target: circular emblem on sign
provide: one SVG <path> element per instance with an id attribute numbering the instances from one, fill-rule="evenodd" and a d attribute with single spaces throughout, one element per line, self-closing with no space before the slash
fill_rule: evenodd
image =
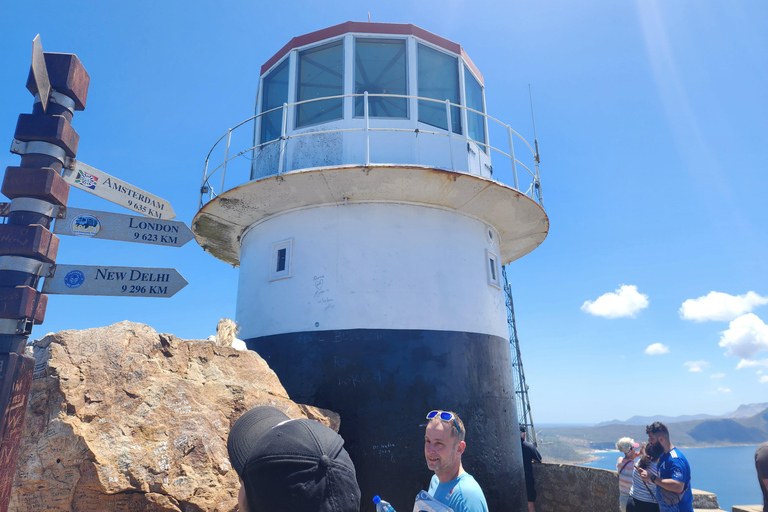
<path id="1" fill-rule="evenodd" d="M 66 274 L 64 280 L 64 284 L 69 288 L 76 288 L 83 284 L 85 278 L 84 273 L 78 270 L 72 270 Z"/>
<path id="2" fill-rule="evenodd" d="M 82 214 L 73 219 L 70 225 L 71 230 L 74 235 L 91 237 L 97 234 L 101 228 L 101 224 L 98 218 L 89 214 Z"/>

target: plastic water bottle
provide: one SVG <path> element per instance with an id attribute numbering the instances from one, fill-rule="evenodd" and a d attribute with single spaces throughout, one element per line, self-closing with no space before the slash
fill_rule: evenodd
<path id="1" fill-rule="evenodd" d="M 383 500 L 377 495 L 373 497 L 373 501 L 376 506 L 377 512 L 396 512 L 389 502 Z"/>

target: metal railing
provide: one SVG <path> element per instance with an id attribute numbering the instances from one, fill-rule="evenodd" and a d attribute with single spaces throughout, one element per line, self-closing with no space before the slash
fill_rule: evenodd
<path id="1" fill-rule="evenodd" d="M 237 159 L 250 154 L 255 155 L 272 145 L 279 144 L 278 170 L 266 176 L 282 175 L 285 171 L 286 148 L 288 141 L 305 137 L 332 133 L 355 132 L 363 132 L 365 140 L 364 161 L 354 161 L 346 162 L 342 165 L 363 165 L 367 167 L 371 165 L 370 148 L 372 132 L 402 132 L 413 133 L 415 138 L 421 135 L 433 135 L 447 138 L 452 171 L 461 172 L 456 170 L 454 140 L 458 138 L 475 144 L 487 154 L 490 150 L 506 158 L 511 165 L 511 174 L 514 188 L 519 191 L 518 167 L 524 168 L 530 177 L 530 184 L 524 194 L 537 201 L 543 209 L 543 197 L 540 183 L 538 145 L 536 150 L 517 132 L 508 125 L 489 115 L 466 106 L 419 96 L 388 94 L 369 94 L 366 90 L 364 94 L 337 95 L 284 104 L 251 117 L 231 128 L 216 141 L 206 157 L 200 193 L 199 209 L 206 203 L 205 196 L 210 200 L 227 190 L 225 186 L 228 164 Z M 371 97 L 391 98 L 440 103 L 445 105 L 447 129 L 425 130 L 421 128 L 375 127 L 370 127 L 369 102 Z M 363 98 L 363 127 L 352 127 L 321 129 L 288 134 L 288 114 L 290 110 L 312 102 L 332 100 L 343 100 L 347 98 Z M 454 134 L 451 111 L 453 106 L 467 114 L 461 116 L 463 126 L 467 126 L 468 115 L 473 114 L 480 115 L 483 119 L 486 141 L 490 140 L 490 127 L 495 126 L 506 132 L 508 148 L 506 151 L 492 145 L 475 140 L 466 135 L 467 129 L 463 129 L 464 134 Z M 260 118 L 281 110 L 282 116 L 280 137 L 269 141 L 256 143 L 258 122 Z M 232 136 L 235 131 L 248 125 L 254 123 L 253 128 L 247 133 L 253 133 L 252 144 L 231 156 Z M 531 160 L 527 165 L 515 156 L 514 140 L 515 136 L 527 147 L 531 154 Z M 220 163 L 211 169 L 212 156 L 217 149 L 221 149 L 222 142 L 224 155 Z M 216 173 L 220 173 L 220 183 L 217 194 L 212 185 L 212 179 Z M 392 119 L 375 116 L 374 120 Z M 252 179 L 250 173 L 245 182 Z M 338 119 L 315 126 L 338 121 Z M 247 158 L 253 163 L 256 158 Z M 396 162 L 376 162 L 382 164 Z"/>

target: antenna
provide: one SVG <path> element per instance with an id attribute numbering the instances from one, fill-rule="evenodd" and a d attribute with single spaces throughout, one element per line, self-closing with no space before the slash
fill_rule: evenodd
<path id="1" fill-rule="evenodd" d="M 368 11 L 368 21 L 370 24 L 371 20 L 370 11 Z"/>
<path id="2" fill-rule="evenodd" d="M 534 187 L 538 196 L 539 203 L 542 208 L 544 208 L 543 199 L 543 194 L 541 189 L 539 169 L 540 157 L 538 142 L 536 133 L 534 112 L 532 98 L 531 86 L 529 83 L 529 96 L 531 111 L 532 121 L 534 136 L 534 143 L 535 151 L 534 162 L 535 168 Z"/>

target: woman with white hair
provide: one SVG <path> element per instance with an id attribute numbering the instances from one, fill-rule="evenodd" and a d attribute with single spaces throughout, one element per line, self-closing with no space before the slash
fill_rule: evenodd
<path id="1" fill-rule="evenodd" d="M 626 512 L 626 507 L 633 481 L 634 459 L 640 455 L 636 450 L 639 446 L 632 438 L 624 437 L 617 441 L 616 446 L 617 450 L 625 455 L 618 458 L 617 465 L 617 469 L 619 476 L 620 508 L 621 512 Z"/>

